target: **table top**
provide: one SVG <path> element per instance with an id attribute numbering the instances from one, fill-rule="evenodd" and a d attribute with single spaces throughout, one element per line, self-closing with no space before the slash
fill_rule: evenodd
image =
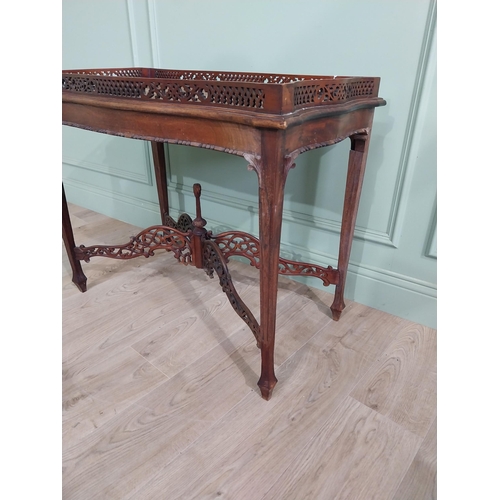
<path id="1" fill-rule="evenodd" d="M 202 106 L 223 109 L 231 109 L 263 114 L 284 115 L 296 112 L 303 109 L 352 104 L 373 107 L 385 104 L 378 96 L 380 77 L 301 75 L 237 72 L 203 71 L 148 68 L 105 68 L 101 69 L 62 70 L 62 86 L 63 94 L 76 94 L 104 98 L 113 98 L 121 100 L 192 106 L 198 108 Z"/>
<path id="2" fill-rule="evenodd" d="M 292 75 L 257 73 L 195 71 L 148 68 L 110 68 L 100 69 L 62 70 L 62 124 L 98 132 L 131 138 L 213 149 L 245 157 L 261 158 L 270 140 L 272 132 L 280 134 L 280 149 L 285 156 L 291 158 L 305 151 L 334 144 L 357 133 L 366 133 L 371 126 L 374 108 L 385 105 L 386 101 L 378 96 L 380 77 Z"/>

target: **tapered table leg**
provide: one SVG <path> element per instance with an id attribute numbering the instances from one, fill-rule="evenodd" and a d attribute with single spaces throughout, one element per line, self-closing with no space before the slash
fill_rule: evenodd
<path id="1" fill-rule="evenodd" d="M 159 201 L 162 224 L 166 225 L 166 218 L 169 214 L 169 206 L 167 186 L 166 167 L 166 161 L 165 156 L 164 143 L 160 142 L 151 141 L 152 150 L 156 181 Z"/>
<path id="2" fill-rule="evenodd" d="M 73 272 L 72 281 L 80 291 L 85 292 L 87 279 L 83 272 L 80 260 L 76 259 L 74 250 L 76 245 L 75 244 L 73 232 L 65 196 L 64 185 L 62 188 L 62 234 L 68 257 Z"/>
<path id="3" fill-rule="evenodd" d="M 351 143 L 351 149 L 349 154 L 349 158 L 346 187 L 341 229 L 339 255 L 338 262 L 339 282 L 336 288 L 333 302 L 331 306 L 332 315 L 334 320 L 339 320 L 342 311 L 345 307 L 344 298 L 345 285 L 355 225 L 359 204 L 368 151 L 369 139 L 370 135 L 368 134 L 357 134 L 350 137 Z"/>
<path id="4" fill-rule="evenodd" d="M 258 384 L 263 398 L 269 401 L 277 381 L 274 370 L 274 356 L 276 321 L 279 252 L 281 231 L 284 190 L 286 172 L 283 154 L 282 135 L 276 131 L 264 131 L 262 139 L 262 159 L 254 162 L 253 166 L 258 173 L 259 181 L 259 221 L 260 245 L 260 329 L 262 341 L 261 346 L 261 374 Z"/>

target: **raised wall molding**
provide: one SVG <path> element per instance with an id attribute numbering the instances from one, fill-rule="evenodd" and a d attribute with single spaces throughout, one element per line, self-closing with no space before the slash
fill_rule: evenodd
<path id="1" fill-rule="evenodd" d="M 148 211 L 159 215 L 159 207 L 157 202 L 153 202 L 146 200 L 140 199 L 135 196 L 131 196 L 121 193 L 119 193 L 115 190 L 109 190 L 82 182 L 71 179 L 66 179 L 64 183 L 65 188 L 74 188 L 80 191 L 88 192 L 90 197 L 91 196 L 96 194 L 111 200 L 116 200 L 120 202 L 134 207 L 137 209 Z"/>
<path id="2" fill-rule="evenodd" d="M 139 59 L 139 54 L 137 38 L 137 32 L 135 14 L 133 4 L 133 0 L 127 0 L 127 11 L 129 23 L 129 31 L 131 43 L 131 47 L 133 63 L 134 66 L 140 66 Z"/>
<path id="3" fill-rule="evenodd" d="M 428 66 L 430 53 L 436 24 L 436 0 L 431 0 L 429 4 L 429 8 L 420 54 L 415 81 L 401 153 L 389 218 L 387 228 L 387 233 L 391 242 L 397 247 L 402 230 L 402 226 L 404 222 L 404 214 L 407 202 L 409 187 L 406 181 L 408 177 L 408 169 L 411 148 L 424 84 L 426 71 Z"/>
<path id="4" fill-rule="evenodd" d="M 404 218 L 404 214 L 408 195 L 408 186 L 406 181 L 408 177 L 410 152 L 422 94 L 436 22 L 436 0 L 430 0 L 427 18 L 421 45 L 420 53 L 405 131 L 391 204 L 385 232 L 356 226 L 354 235 L 356 239 L 372 242 L 393 248 L 397 248 Z M 341 222 L 339 221 L 311 215 L 296 211 L 285 211 L 283 215 L 284 220 L 335 232 L 340 233 Z M 160 66 L 160 54 L 155 0 L 148 0 L 148 8 L 153 59 L 156 66 Z M 209 196 L 225 205 L 244 210 L 241 204 L 235 204 L 229 197 L 213 192 Z M 168 181 L 171 188 L 189 195 L 191 187 L 173 183 L 169 175 Z M 245 205 L 258 207 L 257 203 L 245 201 Z M 168 144 L 165 150 L 168 156 Z M 205 189 L 204 196 L 209 194 Z"/>
<path id="5" fill-rule="evenodd" d="M 435 208 L 434 214 L 431 225 L 429 235 L 427 239 L 425 254 L 428 257 L 437 259 L 437 211 Z"/>
<path id="6" fill-rule="evenodd" d="M 76 167 L 108 175 L 113 177 L 120 178 L 147 185 L 153 186 L 152 162 L 149 152 L 149 143 L 144 142 L 145 162 L 138 162 L 142 168 L 142 172 L 132 172 L 109 166 L 101 163 L 78 159 L 66 156 L 62 158 L 63 163 Z"/>
<path id="7" fill-rule="evenodd" d="M 160 67 L 160 49 L 158 33 L 157 26 L 157 18 L 155 0 L 148 0 L 147 2 L 148 12 L 149 28 L 151 40 L 151 47 L 153 63 L 153 67 Z"/>
<path id="8" fill-rule="evenodd" d="M 308 227 L 340 234 L 341 222 L 336 220 L 315 216 L 298 211 L 283 209 L 283 220 L 292 223 L 300 224 Z M 203 193 L 204 199 L 232 209 L 240 210 L 254 214 L 258 214 L 258 201 L 245 199 L 243 204 L 241 198 L 232 197 L 204 188 Z M 356 226 L 354 236 L 356 239 L 373 242 L 395 248 L 388 234 Z M 168 182 L 168 189 L 174 193 L 179 193 L 188 197 L 192 197 L 192 187 L 184 184 L 173 182 L 169 175 Z"/>

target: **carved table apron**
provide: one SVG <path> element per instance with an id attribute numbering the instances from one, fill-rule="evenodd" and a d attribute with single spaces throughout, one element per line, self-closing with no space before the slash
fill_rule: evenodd
<path id="1" fill-rule="evenodd" d="M 162 224 L 145 229 L 126 244 L 110 246 L 76 247 L 63 188 L 63 237 L 73 274 L 73 282 L 83 293 L 86 289 L 86 279 L 80 263 L 96 256 L 125 259 L 152 255 L 155 249 L 171 250 L 180 262 L 202 268 L 212 277 L 215 272 L 234 309 L 250 328 L 261 351 L 261 374 L 258 384 L 263 398 L 268 400 L 277 381 L 274 371 L 274 352 L 278 274 L 319 277 L 325 285 L 336 285 L 331 311 L 334 319 L 338 320 L 344 307 L 344 289 L 375 107 L 385 105 L 385 101 L 378 97 L 379 78 L 333 77 L 231 73 L 185 72 L 144 68 L 63 71 L 62 124 L 118 136 L 151 141 L 161 214 Z M 285 180 L 299 153 L 334 144 L 347 138 L 351 141 L 337 269 L 282 259 L 279 254 Z M 206 230 L 200 204 L 201 187 L 195 183 L 196 217 L 193 221 L 186 213 L 176 222 L 169 215 L 163 142 L 212 149 L 244 157 L 257 175 L 259 186 L 259 238 L 237 231 L 214 235 Z M 260 272 L 260 325 L 234 289 L 226 263 L 229 256 L 245 256 Z"/>

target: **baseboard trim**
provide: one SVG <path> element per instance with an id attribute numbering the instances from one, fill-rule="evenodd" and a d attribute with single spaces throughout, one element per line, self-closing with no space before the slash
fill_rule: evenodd
<path id="1" fill-rule="evenodd" d="M 151 202 L 101 188 L 70 179 L 64 179 L 64 184 L 67 200 L 72 203 L 122 221 L 141 227 L 146 227 L 152 225 L 159 224 L 161 220 L 158 203 Z"/>

